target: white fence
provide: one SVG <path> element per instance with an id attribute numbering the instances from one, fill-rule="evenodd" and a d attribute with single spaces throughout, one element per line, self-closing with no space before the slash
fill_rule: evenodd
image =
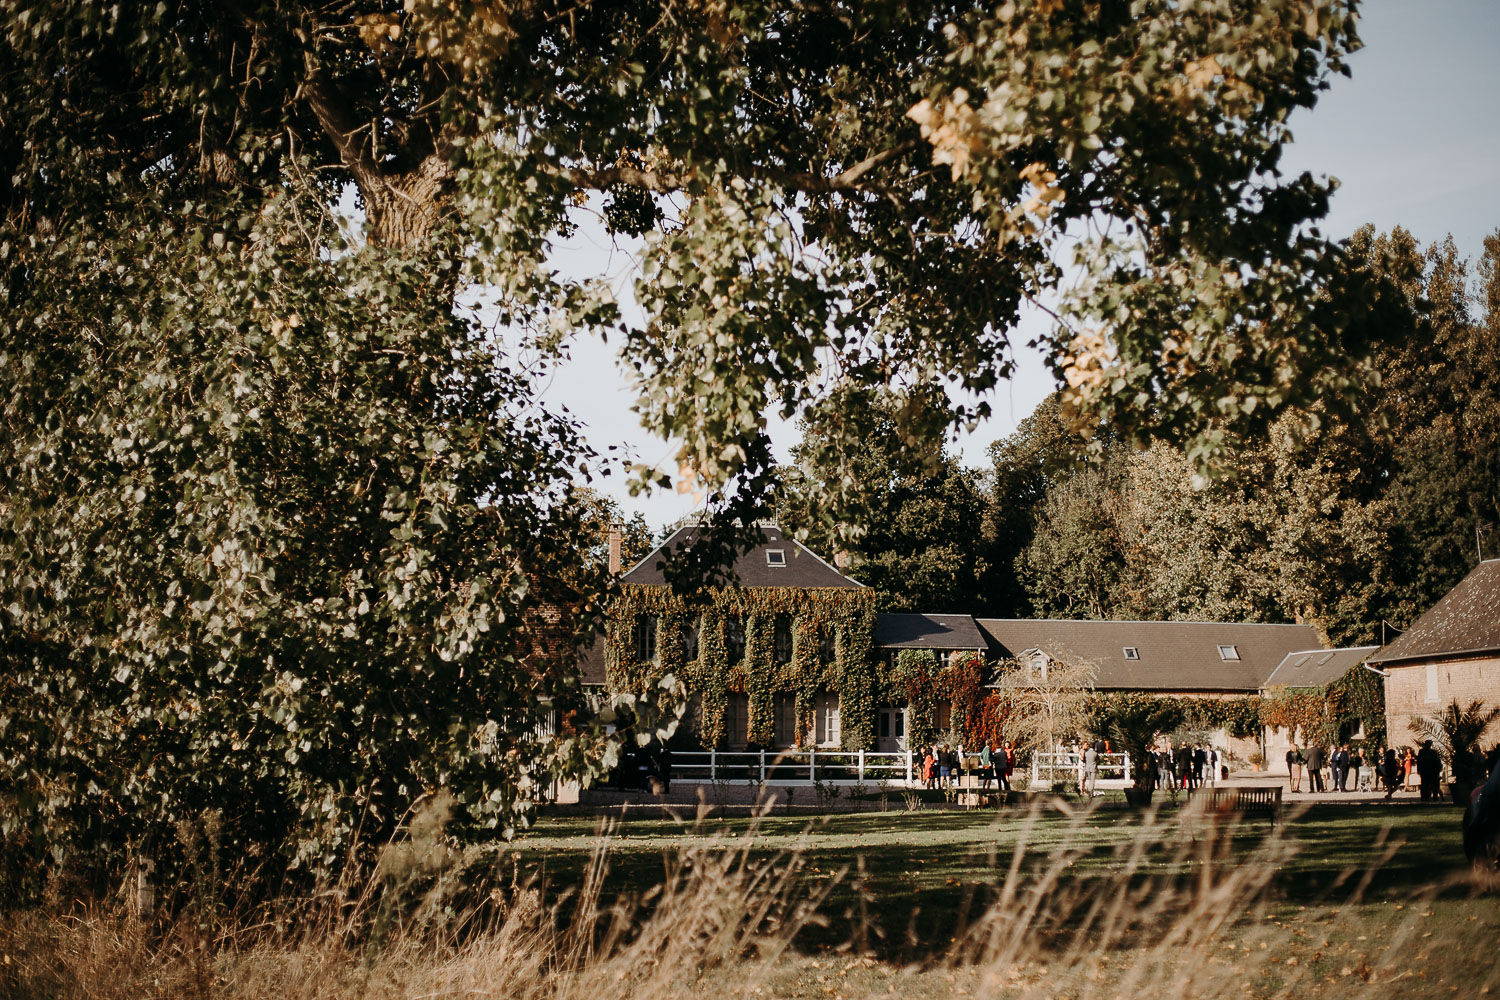
<path id="1" fill-rule="evenodd" d="M 1078 786 L 1082 780 L 1084 769 L 1082 754 L 1075 752 L 1033 753 L 1031 773 L 1031 788 L 1047 787 L 1057 781 L 1070 786 Z M 1132 784 L 1131 763 L 1127 753 L 1098 753 L 1098 775 L 1095 788 L 1125 788 Z"/>
<path id="2" fill-rule="evenodd" d="M 911 752 L 824 751 L 809 749 L 805 750 L 673 752 L 671 760 L 673 782 L 752 782 L 777 785 L 810 785 L 815 782 L 845 784 L 872 784 L 884 781 L 895 787 L 921 783 L 916 768 L 920 763 Z"/>

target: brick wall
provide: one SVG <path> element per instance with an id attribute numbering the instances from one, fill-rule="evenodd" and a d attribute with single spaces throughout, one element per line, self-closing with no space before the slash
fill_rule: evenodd
<path id="1" fill-rule="evenodd" d="M 1500 705 L 1500 657 L 1490 657 L 1388 666 L 1385 682 L 1387 733 L 1394 745 L 1415 745 L 1416 739 L 1410 732 L 1408 721 L 1418 716 L 1435 714 L 1455 699 L 1462 705 L 1479 698 L 1488 705 Z M 1493 727 L 1483 740 L 1486 748 L 1500 739 L 1500 727 Z"/>

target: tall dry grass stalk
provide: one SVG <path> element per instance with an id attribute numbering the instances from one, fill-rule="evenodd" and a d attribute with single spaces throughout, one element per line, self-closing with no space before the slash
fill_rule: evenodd
<path id="1" fill-rule="evenodd" d="M 1008 866 L 995 871 L 995 899 L 918 967 L 881 967 L 860 955 L 879 927 L 880 901 L 863 889 L 861 861 L 850 857 L 856 918 L 843 963 L 879 971 L 830 985 L 823 959 L 797 953 L 798 935 L 817 922 L 833 884 L 807 878 L 799 851 L 766 856 L 750 834 L 694 837 L 669 857 L 661 884 L 611 900 L 602 898 L 611 850 L 607 826 L 579 884 L 557 892 L 510 875 L 489 886 L 474 877 L 475 862 L 446 853 L 435 859 L 417 839 L 389 852 L 376 876 L 356 893 L 341 886 L 232 917 L 183 904 L 172 921 L 148 925 L 116 906 L 63 914 L 56 906 L 16 915 L 0 930 L 0 990 L 8 997 L 106 1000 L 147 997 L 188 1000 L 491 997 L 513 1000 L 600 1000 L 605 997 L 668 1000 L 714 994 L 757 1000 L 790 989 L 829 996 L 950 994 L 1079 1000 L 1137 998 L 1393 996 L 1393 983 L 1411 973 L 1410 946 L 1420 928 L 1419 906 L 1411 906 L 1409 918 L 1381 926 L 1377 945 L 1331 984 L 1297 961 L 1308 929 L 1328 925 L 1311 919 L 1300 929 L 1270 920 L 1275 873 L 1289 858 L 1292 846 L 1274 830 L 1248 847 L 1230 824 L 1192 810 L 1149 816 L 1124 848 L 1080 876 L 1088 813 L 1072 813 L 1058 848 L 1034 849 L 1042 813 L 1028 814 Z M 1320 916 L 1348 917 L 1372 874 L 1350 871 Z"/>

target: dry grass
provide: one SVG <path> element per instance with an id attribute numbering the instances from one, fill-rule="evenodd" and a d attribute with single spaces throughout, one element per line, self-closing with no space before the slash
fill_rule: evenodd
<path id="1" fill-rule="evenodd" d="M 235 917 L 220 915 L 202 892 L 178 905 L 173 921 L 148 924 L 106 906 L 63 915 L 56 905 L 13 916 L 0 931 L 0 989 L 6 996 L 66 1000 L 130 998 L 377 998 L 500 997 L 518 1000 L 598 1000 L 602 997 L 846 998 L 960 995 L 1085 1000 L 1125 998 L 1474 996 L 1495 988 L 1494 929 L 1472 914 L 1448 920 L 1443 941 L 1433 942 L 1433 908 L 1445 897 L 1471 897 L 1485 888 L 1442 881 L 1375 915 L 1359 904 L 1373 870 L 1353 872 L 1329 901 L 1288 914 L 1273 890 L 1274 875 L 1289 861 L 1290 841 L 1272 831 L 1248 850 L 1213 818 L 1186 812 L 1153 816 L 1120 849 L 1107 878 L 1072 876 L 1081 852 L 1058 846 L 1035 853 L 1027 847 L 1038 824 L 1059 822 L 1032 812 L 997 886 L 997 901 L 961 924 L 965 929 L 917 965 L 900 967 L 871 959 L 869 935 L 879 933 L 882 900 L 863 890 L 856 858 L 842 877 L 852 884 L 860 920 L 839 954 L 800 955 L 794 944 L 810 923 L 819 922 L 832 880 L 810 878 L 796 849 L 768 856 L 756 849 L 754 835 L 718 841 L 702 834 L 668 857 L 661 884 L 614 900 L 601 899 L 611 848 L 604 837 L 579 885 L 557 892 L 515 879 L 484 887 L 463 860 L 419 839 L 392 851 L 378 877 L 357 894 L 337 889 Z M 1063 819 L 1080 831 L 1090 818 L 1082 812 Z"/>

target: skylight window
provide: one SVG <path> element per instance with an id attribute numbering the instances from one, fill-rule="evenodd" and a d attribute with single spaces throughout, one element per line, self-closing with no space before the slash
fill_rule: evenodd
<path id="1" fill-rule="evenodd" d="M 1236 645 L 1220 645 L 1218 649 L 1221 660 L 1228 661 L 1239 661 L 1241 657 Z"/>
<path id="2" fill-rule="evenodd" d="M 1126 660 L 1139 660 L 1140 658 L 1138 647 L 1131 646 L 1123 647 L 1123 655 Z"/>
<path id="3" fill-rule="evenodd" d="M 784 567 L 787 565 L 786 560 L 786 553 L 784 549 L 768 549 L 766 552 L 767 565 L 771 567 Z"/>

